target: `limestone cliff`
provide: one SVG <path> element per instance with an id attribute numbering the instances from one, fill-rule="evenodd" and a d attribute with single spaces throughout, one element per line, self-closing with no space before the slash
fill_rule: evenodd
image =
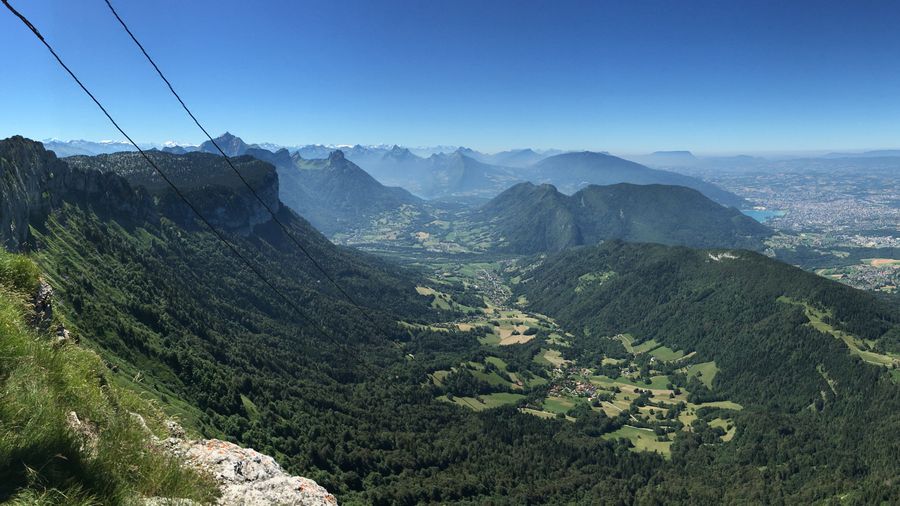
<path id="1" fill-rule="evenodd" d="M 0 244 L 12 251 L 26 250 L 34 248 L 29 227 L 40 227 L 52 211 L 68 203 L 83 205 L 102 215 L 113 215 L 136 222 L 156 221 L 163 216 L 185 225 L 196 222 L 194 214 L 147 163 L 139 153 L 125 152 L 107 155 L 70 157 L 62 161 L 38 142 L 16 136 L 0 141 Z M 149 154 L 209 222 L 226 232 L 247 235 L 258 225 L 267 223 L 271 218 L 268 212 L 225 162 L 221 157 L 205 153 L 177 155 L 154 151 Z M 249 157 L 234 158 L 236 168 L 273 213 L 280 209 L 278 176 L 271 165 Z"/>
<path id="2" fill-rule="evenodd" d="M 74 168 L 56 157 L 55 153 L 44 150 L 43 144 L 18 136 L 0 140 L 0 244 L 11 250 L 29 249 L 31 238 L 29 226 L 39 225 L 51 211 L 67 202 L 88 204 L 98 212 L 107 213 L 125 213 L 138 217 L 145 218 L 153 213 L 152 200 L 147 192 L 133 187 L 124 179 L 115 175 Z"/>

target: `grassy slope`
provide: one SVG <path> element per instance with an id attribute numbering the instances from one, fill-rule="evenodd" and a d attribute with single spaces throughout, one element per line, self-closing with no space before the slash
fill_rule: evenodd
<path id="1" fill-rule="evenodd" d="M 162 414 L 157 408 L 133 392 L 111 384 L 107 367 L 97 354 L 72 344 L 52 345 L 50 336 L 37 333 L 26 323 L 25 316 L 30 309 L 26 301 L 38 282 L 39 270 L 29 259 L 0 251 L 0 419 L 0 499 L 22 504 L 119 504 L 140 496 L 186 497 L 198 500 L 211 500 L 216 489 L 212 481 L 182 467 L 179 461 L 165 453 L 147 448 L 147 435 L 130 413 L 140 413 L 159 436 L 165 435 Z M 71 430 L 66 418 L 73 410 L 83 422 L 94 425 L 99 435 L 93 455 L 86 439 Z"/>

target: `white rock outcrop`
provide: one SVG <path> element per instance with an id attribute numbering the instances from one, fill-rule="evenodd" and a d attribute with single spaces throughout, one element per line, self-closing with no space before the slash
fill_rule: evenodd
<path id="1" fill-rule="evenodd" d="M 188 464 L 195 466 L 213 475 L 220 486 L 222 494 L 218 504 L 241 506 L 286 505 L 319 506 L 337 506 L 336 498 L 313 480 L 287 474 L 273 458 L 253 450 L 220 440 L 187 440 L 171 438 L 165 442 L 175 453 L 184 457 Z"/>

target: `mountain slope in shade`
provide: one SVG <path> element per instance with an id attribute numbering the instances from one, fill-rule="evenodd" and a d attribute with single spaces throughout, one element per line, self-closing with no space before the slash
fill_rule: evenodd
<path id="1" fill-rule="evenodd" d="M 307 219 L 319 230 L 328 235 L 359 227 L 380 213 L 395 210 L 404 205 L 416 204 L 421 201 L 402 188 L 384 186 L 355 164 L 346 159 L 342 151 L 333 151 L 327 159 L 305 159 L 297 152 L 291 154 L 286 148 L 273 152 L 258 148 L 248 148 L 247 155 L 268 163 L 276 168 L 280 181 L 279 194 L 282 201 L 293 210 Z"/>
<path id="2" fill-rule="evenodd" d="M 209 212 L 204 215 L 210 222 L 227 230 L 244 235 L 249 235 L 257 225 L 268 222 L 271 218 L 268 212 L 219 155 L 197 152 L 184 155 L 174 155 L 158 151 L 146 152 L 194 205 Z M 124 152 L 90 157 L 71 157 L 66 159 L 69 165 L 83 170 L 112 174 L 125 178 L 132 186 L 142 188 L 154 196 L 165 214 L 178 218 L 181 223 L 191 223 L 194 219 L 192 211 L 171 191 L 169 186 L 146 162 L 141 154 Z M 232 162 L 243 177 L 267 206 L 276 213 L 280 210 L 278 177 L 272 166 L 248 156 L 232 157 Z"/>
<path id="3" fill-rule="evenodd" d="M 522 180 L 507 169 L 484 163 L 457 152 L 452 154 L 435 154 L 424 160 L 421 165 L 425 169 L 427 176 L 422 189 L 424 195 L 431 198 L 451 196 L 493 196 L 501 189 Z"/>
<path id="4" fill-rule="evenodd" d="M 298 151 L 292 154 L 285 148 L 272 151 L 246 143 L 239 137 L 227 133 L 215 140 L 235 160 L 240 160 L 240 154 L 272 165 L 278 173 L 277 197 L 286 205 L 309 221 L 320 231 L 328 235 L 358 227 L 380 213 L 397 209 L 404 205 L 419 203 L 418 199 L 404 189 L 384 186 L 359 167 L 346 159 L 340 150 L 332 151 L 327 158 L 304 159 Z M 218 152 L 212 143 L 206 142 L 200 150 Z M 361 147 L 355 148 L 357 152 L 367 152 L 366 148 Z M 245 169 L 237 167 L 243 174 Z M 188 153 L 188 157 L 198 155 Z"/>
<path id="5" fill-rule="evenodd" d="M 747 204 L 745 200 L 719 187 L 696 178 L 672 172 L 654 169 L 607 154 L 586 151 L 551 156 L 530 167 L 529 178 L 532 182 L 553 184 L 565 193 L 572 193 L 589 184 L 606 185 L 621 183 L 678 185 L 696 189 L 711 199 L 723 205 L 734 207 L 742 207 Z"/>
<path id="6" fill-rule="evenodd" d="M 696 190 L 679 186 L 619 184 L 607 186 L 590 185 L 570 196 L 561 193 L 553 186 L 521 183 L 500 194 L 473 215 L 476 222 L 491 230 L 501 250 L 519 253 L 531 253 L 557 251 L 575 246 L 595 244 L 607 239 L 620 239 L 635 242 L 650 242 L 697 247 L 735 247 L 757 249 L 762 248 L 762 239 L 771 234 L 771 230 L 733 208 L 726 208 L 712 201 Z"/>
<path id="7" fill-rule="evenodd" d="M 284 203 L 309 220 L 322 232 L 329 234 L 354 228 L 383 212 L 398 209 L 402 206 L 419 204 L 420 200 L 402 188 L 384 186 L 354 163 L 346 159 L 341 151 L 335 151 L 326 159 L 305 160 L 296 153 L 290 157 L 290 165 L 279 159 L 277 166 L 281 180 L 281 197 Z"/>

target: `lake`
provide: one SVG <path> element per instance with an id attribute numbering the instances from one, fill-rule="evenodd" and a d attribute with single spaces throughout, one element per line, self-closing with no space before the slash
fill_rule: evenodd
<path id="1" fill-rule="evenodd" d="M 786 214 L 786 211 L 780 210 L 764 210 L 749 209 L 745 210 L 741 210 L 742 213 L 752 218 L 761 223 L 764 223 L 773 218 L 782 216 Z"/>

